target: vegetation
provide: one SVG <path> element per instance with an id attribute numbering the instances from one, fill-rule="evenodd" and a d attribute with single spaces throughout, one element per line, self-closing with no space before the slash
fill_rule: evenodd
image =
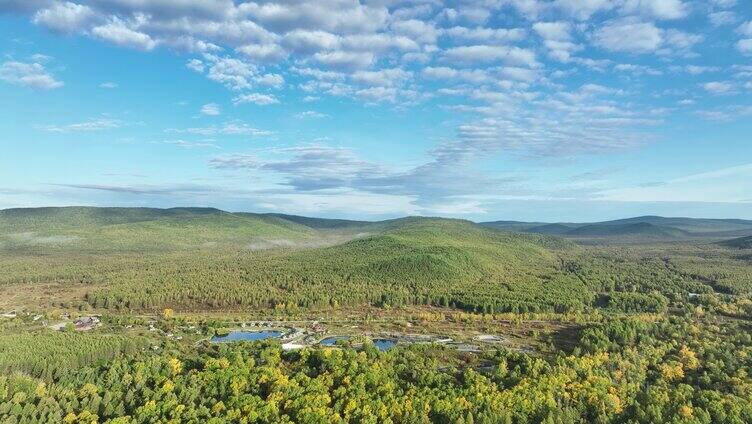
<path id="1" fill-rule="evenodd" d="M 506 232 L 460 220 L 409 218 L 379 222 L 331 221 L 281 215 L 232 214 L 212 209 L 139 209 L 49 208 L 0 211 L 0 308 L 20 314 L 0 319 L 0 423 L 153 423 L 158 422 L 273 423 L 752 423 L 752 252 L 746 244 L 702 241 L 621 243 L 580 244 L 547 235 Z M 250 315 L 283 319 L 312 317 L 341 323 L 336 333 L 356 336 L 332 349 L 312 346 L 286 352 L 278 341 L 211 344 L 208 337 L 237 327 Z M 433 334 L 450 334 L 459 344 L 406 343 L 381 353 L 361 332 L 421 333 L 428 327 Z M 693 231 L 685 223 L 650 216 L 649 226 L 627 220 L 617 225 L 678 228 L 680 232 L 737 231 L 746 222 L 702 220 Z M 67 315 L 102 313 L 102 327 L 77 332 Z M 527 340 L 524 344 L 480 335 L 498 334 L 505 328 Z M 552 233 L 574 226 L 560 224 L 545 230 Z"/>

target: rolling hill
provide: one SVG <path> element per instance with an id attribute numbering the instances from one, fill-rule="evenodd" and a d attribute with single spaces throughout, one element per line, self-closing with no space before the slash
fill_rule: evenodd
<path id="1" fill-rule="evenodd" d="M 752 236 L 746 236 L 748 237 L 734 238 L 736 239 L 727 240 L 717 243 L 726 247 L 740 249 L 752 249 Z"/>
<path id="2" fill-rule="evenodd" d="M 587 225 L 572 229 L 562 234 L 574 237 L 620 237 L 637 236 L 651 238 L 680 238 L 690 236 L 687 232 L 671 227 L 654 225 L 646 222 L 634 222 L 636 223 L 614 224 L 597 224 Z"/>
<path id="3" fill-rule="evenodd" d="M 465 220 L 411 217 L 375 222 L 318 219 L 275 214 L 230 213 L 214 209 L 82 208 L 44 208 L 0 211 L 0 288 L 39 283 L 58 291 L 53 299 L 67 298 L 102 309 L 159 310 L 167 307 L 183 310 L 233 310 L 251 308 L 322 308 L 334 305 L 394 305 L 417 304 L 449 306 L 475 311 L 571 311 L 593 304 L 599 293 L 621 290 L 663 290 L 708 290 L 701 281 L 687 281 L 659 260 L 647 261 L 606 256 L 595 258 L 590 251 L 563 238 L 543 234 L 501 231 Z M 686 237 L 684 230 L 642 222 L 584 225 L 556 224 L 529 229 L 577 238 L 617 237 L 672 238 Z"/>
<path id="4" fill-rule="evenodd" d="M 534 222 L 526 223 L 522 222 L 506 221 L 483 222 L 481 225 L 496 229 L 554 235 L 565 237 L 588 238 L 644 238 L 656 240 L 668 240 L 702 238 L 724 238 L 746 235 L 752 233 L 752 221 L 736 219 L 719 219 L 675 218 L 655 216 L 643 216 L 638 217 L 591 223 L 553 223 L 545 224 Z"/>
<path id="5" fill-rule="evenodd" d="M 248 214 L 235 214 L 209 208 L 175 208 L 171 209 L 66 207 L 62 208 L 11 209 L 0 211 L 0 249 L 50 249 L 103 251 L 124 250 L 162 250 L 208 248 L 251 245 L 262 242 L 294 242 L 312 239 L 316 232 L 309 227 L 272 216 Z"/>
<path id="6" fill-rule="evenodd" d="M 560 269 L 560 254 L 579 249 L 568 242 L 543 236 L 497 232 L 467 221 L 424 218 L 407 218 L 393 221 L 388 230 L 331 247 L 291 251 L 237 253 L 233 255 L 206 255 L 199 260 L 173 257 L 161 267 L 132 269 L 105 277 L 110 283 L 88 293 L 87 300 L 96 307 L 148 309 L 170 306 L 177 309 L 216 308 L 222 309 L 283 307 L 306 308 L 333 305 L 392 305 L 415 304 L 452 305 L 463 309 L 493 311 L 571 310 L 591 302 L 595 295 L 578 278 Z"/>

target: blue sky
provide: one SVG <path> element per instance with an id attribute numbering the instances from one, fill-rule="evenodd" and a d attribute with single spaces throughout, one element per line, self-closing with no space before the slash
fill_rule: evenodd
<path id="1" fill-rule="evenodd" d="M 743 0 L 507 0 L 471 1 L 311 0 L 242 2 L 229 0 L 97 0 L 70 2 L 51 0 L 0 1 L 0 132 L 0 208 L 50 205 L 211 206 L 235 211 L 282 212 L 318 216 L 374 219 L 406 215 L 438 215 L 480 220 L 590 221 L 642 215 L 752 218 L 752 9 Z"/>

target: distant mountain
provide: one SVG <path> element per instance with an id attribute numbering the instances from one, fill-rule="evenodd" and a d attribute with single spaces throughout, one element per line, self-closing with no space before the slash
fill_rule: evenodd
<path id="1" fill-rule="evenodd" d="M 740 249 L 752 249 L 752 236 L 748 236 L 746 237 L 742 237 L 724 241 L 717 243 L 726 247 Z"/>
<path id="2" fill-rule="evenodd" d="M 659 226 L 664 226 L 673 227 L 685 231 L 693 233 L 718 233 L 752 229 L 752 221 L 748 220 L 734 219 L 714 219 L 694 218 L 672 217 L 648 216 L 637 217 L 603 222 L 600 224 L 620 224 L 647 223 Z"/>
<path id="3" fill-rule="evenodd" d="M 266 214 L 259 214 L 265 216 L 275 217 L 300 224 L 311 228 L 320 229 L 334 229 L 355 228 L 367 226 L 373 224 L 372 222 L 364 221 L 337 219 L 332 219 L 308 217 L 303 216 L 274 213 L 270 213 Z"/>
<path id="4" fill-rule="evenodd" d="M 505 221 L 483 222 L 483 226 L 509 231 L 526 232 L 561 236 L 566 237 L 608 237 L 645 236 L 653 238 L 724 238 L 747 235 L 752 233 L 752 221 L 737 219 L 713 219 L 649 216 L 641 216 L 632 218 L 590 223 L 550 223 Z"/>
<path id="5" fill-rule="evenodd" d="M 118 208 L 64 207 L 60 208 L 37 208 L 0 210 L 0 248 L 20 249 L 35 248 L 77 250 L 99 250 L 106 251 L 121 250 L 134 251 L 187 249 L 255 245 L 261 242 L 289 244 L 293 242 L 315 240 L 316 230 L 303 225 L 274 217 L 251 214 L 235 214 L 211 208 L 176 208 L 166 209 L 144 208 Z"/>
<path id="6" fill-rule="evenodd" d="M 525 232 L 542 234 L 553 235 L 561 235 L 566 234 L 575 229 L 571 226 L 566 225 L 556 223 L 558 224 L 548 224 L 532 227 L 525 230 Z"/>
<path id="7" fill-rule="evenodd" d="M 535 227 L 545 225 L 548 223 L 538 222 L 532 222 L 510 221 L 493 221 L 491 222 L 481 222 L 480 225 L 491 228 L 507 231 L 513 231 L 522 232 Z"/>
<path id="8" fill-rule="evenodd" d="M 654 238 L 680 238 L 690 236 L 687 232 L 676 228 L 656 225 L 645 222 L 635 222 L 637 223 L 617 224 L 599 224 L 587 225 L 577 228 L 571 230 L 566 233 L 567 236 L 580 237 L 597 237 L 628 236 L 636 236 Z"/>

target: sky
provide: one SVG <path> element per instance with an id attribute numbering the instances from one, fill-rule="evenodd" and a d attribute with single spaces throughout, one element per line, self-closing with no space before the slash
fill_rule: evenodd
<path id="1" fill-rule="evenodd" d="M 378 219 L 409 215 L 449 216 L 474 220 L 593 221 L 645 215 L 752 219 L 752 8 L 747 0 L 494 0 L 483 1 L 309 0 L 262 1 L 216 0 L 0 0 L 0 208 L 77 205 L 108 206 L 210 206 L 232 211 L 275 212 L 339 218 Z"/>

